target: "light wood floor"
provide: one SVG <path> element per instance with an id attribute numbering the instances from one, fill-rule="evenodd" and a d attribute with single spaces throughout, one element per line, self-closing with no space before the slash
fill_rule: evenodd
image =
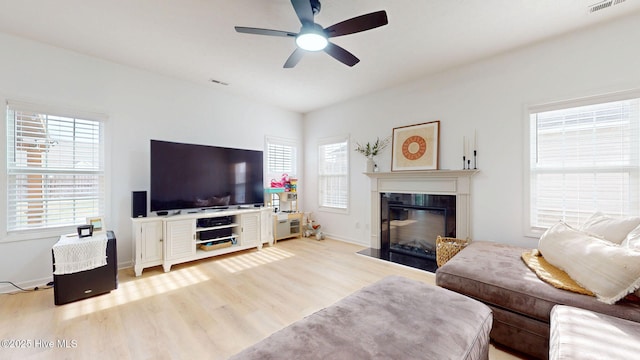
<path id="1" fill-rule="evenodd" d="M 10 349 L 0 346 L 0 359 L 224 359 L 280 329 L 390 274 L 401 275 L 430 284 L 434 284 L 434 274 L 358 255 L 361 247 L 329 239 L 321 241 L 303 238 L 281 241 L 275 246 L 174 266 L 169 273 L 163 273 L 161 267 L 145 269 L 141 277 L 135 278 L 131 268 L 119 272 L 119 288 L 108 294 L 61 306 L 54 306 L 52 289 L 9 295 L 0 295 L 0 340 L 21 340 L 28 349 Z M 490 359 L 519 359 L 512 355 L 491 347 Z M 52 342 L 53 348 L 46 347 Z"/>

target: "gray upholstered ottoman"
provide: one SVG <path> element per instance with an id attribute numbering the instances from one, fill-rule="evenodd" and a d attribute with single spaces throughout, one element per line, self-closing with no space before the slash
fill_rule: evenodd
<path id="1" fill-rule="evenodd" d="M 640 355 L 640 323 L 569 306 L 556 305 L 551 312 L 550 351 L 549 360 L 562 360 L 579 359 L 583 360 L 618 359 L 637 359 Z"/>
<path id="2" fill-rule="evenodd" d="M 489 343 L 489 334 L 492 324 L 492 312 L 484 304 L 448 290 L 398 276 L 390 276 L 360 290 L 330 306 L 315 313 L 275 333 L 258 343 L 235 355 L 232 359 L 433 359 L 488 359 Z"/>

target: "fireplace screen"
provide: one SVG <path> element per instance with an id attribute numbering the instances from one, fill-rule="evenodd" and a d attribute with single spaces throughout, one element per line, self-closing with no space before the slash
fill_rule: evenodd
<path id="1" fill-rule="evenodd" d="M 389 210 L 390 216 L 389 223 L 390 250 L 417 256 L 428 256 L 435 253 L 435 241 L 437 236 L 445 233 L 445 227 L 446 209 L 442 208 L 416 208 L 405 206 L 390 206 Z"/>

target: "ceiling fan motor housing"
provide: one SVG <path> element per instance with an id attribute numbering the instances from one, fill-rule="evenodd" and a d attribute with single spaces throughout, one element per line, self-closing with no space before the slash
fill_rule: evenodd
<path id="1" fill-rule="evenodd" d="M 318 14 L 319 13 L 321 9 L 321 5 L 319 0 L 310 0 L 312 11 L 314 15 L 314 16 Z"/>

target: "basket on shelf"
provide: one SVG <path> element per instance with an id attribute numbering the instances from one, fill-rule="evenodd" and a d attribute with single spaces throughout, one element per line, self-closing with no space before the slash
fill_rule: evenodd
<path id="1" fill-rule="evenodd" d="M 199 244 L 199 248 L 205 251 L 209 251 L 223 248 L 230 247 L 232 246 L 232 242 L 230 239 L 229 241 L 221 242 L 217 242 Z"/>
<path id="2" fill-rule="evenodd" d="M 467 239 L 459 239 L 455 238 L 445 237 L 438 236 L 436 240 L 436 258 L 437 266 L 440 267 L 448 261 L 454 256 L 468 245 L 470 241 Z"/>

